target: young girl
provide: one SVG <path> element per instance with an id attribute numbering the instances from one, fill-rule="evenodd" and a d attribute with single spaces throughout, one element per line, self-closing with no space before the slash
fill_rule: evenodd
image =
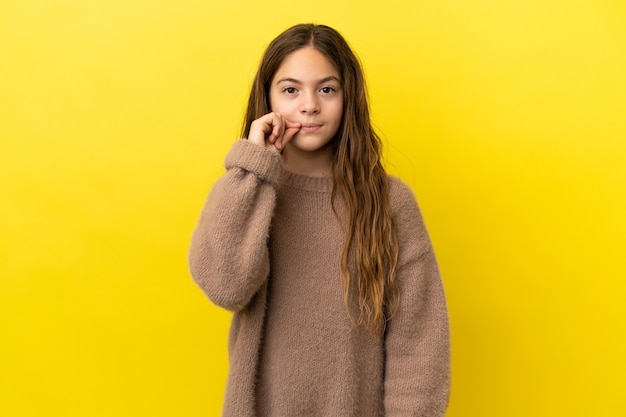
<path id="1" fill-rule="evenodd" d="M 443 416 L 447 407 L 449 387 L 449 342 L 446 303 L 434 253 L 413 194 L 403 182 L 386 174 L 381 163 L 381 142 L 371 126 L 363 74 L 357 59 L 339 32 L 322 25 L 297 25 L 280 34 L 267 48 L 252 87 L 241 141 L 235 142 L 225 161 L 227 172 L 218 180 L 209 196 L 193 236 L 190 252 L 190 270 L 196 282 L 214 303 L 234 312 L 229 339 L 230 368 L 223 415 L 236 417 L 259 416 L 417 416 L 428 417 Z"/>

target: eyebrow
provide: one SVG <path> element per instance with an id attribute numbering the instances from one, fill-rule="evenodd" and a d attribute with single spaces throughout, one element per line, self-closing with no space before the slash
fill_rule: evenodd
<path id="1" fill-rule="evenodd" d="M 302 82 L 296 79 L 288 77 L 286 77 L 277 81 L 276 84 L 281 84 L 279 83 L 287 82 L 300 85 L 302 84 Z M 329 81 L 335 81 L 341 84 L 341 82 L 339 78 L 334 76 L 329 76 L 317 81 L 317 84 L 321 84 L 325 83 Z"/>

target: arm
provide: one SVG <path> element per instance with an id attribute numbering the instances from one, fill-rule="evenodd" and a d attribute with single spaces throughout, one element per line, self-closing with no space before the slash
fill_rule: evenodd
<path id="1" fill-rule="evenodd" d="M 282 171 L 281 158 L 280 154 L 254 144 L 246 140 L 240 140 L 234 144 L 226 159 L 227 172 L 214 186 L 203 209 L 199 222 L 193 234 L 189 255 L 190 270 L 195 282 L 199 285 L 213 303 L 232 311 L 242 310 L 269 276 L 269 258 L 267 242 L 272 216 L 276 202 L 275 186 L 279 179 Z"/>
<path id="2" fill-rule="evenodd" d="M 386 361 L 385 378 L 385 416 L 439 417 L 444 415 L 448 404 L 450 378 L 449 373 L 449 335 L 447 309 L 443 287 L 433 249 L 413 194 L 404 184 L 395 183 L 397 193 L 398 207 L 396 211 L 396 219 L 400 249 L 397 274 L 397 278 L 400 294 L 400 304 L 398 310 L 390 319 L 385 336 Z"/>

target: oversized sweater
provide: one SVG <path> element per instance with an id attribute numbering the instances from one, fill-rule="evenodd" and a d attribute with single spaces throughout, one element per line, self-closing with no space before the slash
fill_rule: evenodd
<path id="1" fill-rule="evenodd" d="M 331 202 L 332 180 L 298 175 L 283 170 L 281 155 L 241 139 L 234 144 L 226 159 L 226 174 L 217 181 L 210 193 L 193 236 L 189 258 L 192 277 L 213 303 L 234 312 L 229 338 L 229 372 L 223 411 L 223 417 L 306 416 L 353 417 L 406 416 L 435 417 L 445 415 L 449 391 L 449 344 L 448 321 L 444 292 L 433 249 L 413 194 L 400 179 L 390 177 L 390 199 L 399 239 L 397 278 L 400 297 L 399 306 L 387 324 L 383 338 L 374 336 L 361 326 L 354 326 L 359 311 L 354 302 L 346 309 L 339 269 L 345 226 L 341 224 L 345 216 L 338 201 L 339 219 L 333 213 Z M 352 276 L 357 272 L 351 264 Z"/>

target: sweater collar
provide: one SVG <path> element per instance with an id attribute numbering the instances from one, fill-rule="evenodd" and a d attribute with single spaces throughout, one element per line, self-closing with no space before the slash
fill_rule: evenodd
<path id="1" fill-rule="evenodd" d="M 314 177 L 298 174 L 283 170 L 283 174 L 281 178 L 281 184 L 284 186 L 295 189 L 317 192 L 325 192 L 329 193 L 332 191 L 333 183 L 332 177 Z"/>

